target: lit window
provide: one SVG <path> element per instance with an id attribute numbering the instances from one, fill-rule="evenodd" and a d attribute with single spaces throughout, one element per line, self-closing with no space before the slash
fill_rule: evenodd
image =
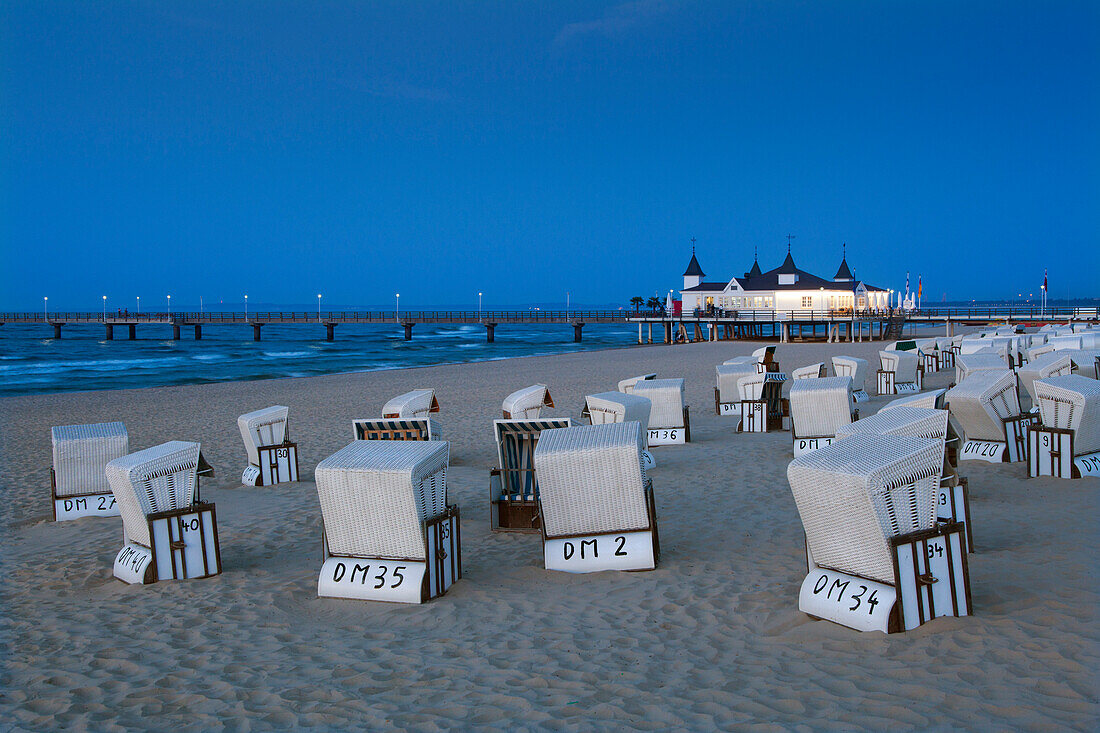
<path id="1" fill-rule="evenodd" d="M 813 303 L 812 302 L 812 296 L 803 296 L 801 299 L 801 308 L 812 308 Z"/>

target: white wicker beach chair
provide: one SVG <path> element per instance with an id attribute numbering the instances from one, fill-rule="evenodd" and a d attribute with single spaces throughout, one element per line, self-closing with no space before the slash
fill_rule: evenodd
<path id="1" fill-rule="evenodd" d="M 650 446 L 690 443 L 690 428 L 689 409 L 684 400 L 684 380 L 680 378 L 646 380 L 636 384 L 634 394 L 649 399 L 652 403 L 649 423 L 648 438 Z"/>
<path id="2" fill-rule="evenodd" d="M 89 516 L 119 516 L 119 511 L 105 474 L 105 466 L 112 460 L 125 455 L 129 452 L 128 434 L 122 422 L 111 422 L 98 424 L 55 426 L 51 430 L 53 464 L 51 471 L 51 490 L 55 522 Z"/>
<path id="3" fill-rule="evenodd" d="M 325 560 L 318 579 L 318 596 L 417 603 L 442 595 L 461 574 L 458 508 L 448 505 L 446 479 L 450 445 L 442 441 L 355 441 L 317 464 L 315 475 L 324 528 Z"/>
<path id="4" fill-rule="evenodd" d="M 789 399 L 794 451 L 796 456 L 808 451 L 815 450 L 832 442 L 838 428 L 853 422 L 853 401 L 850 377 L 827 377 L 814 379 L 792 381 Z"/>
<path id="5" fill-rule="evenodd" d="M 738 427 L 739 432 L 765 432 L 785 429 L 784 420 L 789 417 L 789 400 L 782 397 L 782 384 L 787 381 L 787 376 L 781 372 L 760 372 L 742 376 L 737 379 L 738 392 L 740 397 L 740 411 L 741 417 Z"/>
<path id="6" fill-rule="evenodd" d="M 756 360 L 733 363 L 725 363 L 716 366 L 715 408 L 716 414 L 723 415 L 739 416 L 738 404 L 741 398 L 737 388 L 738 381 L 741 377 L 757 374 Z"/>
<path id="7" fill-rule="evenodd" d="M 545 568 L 580 573 L 604 570 L 642 570 L 655 568 L 659 557 L 656 517 L 652 489 L 647 480 L 641 458 L 642 436 L 640 425 L 635 422 L 572 427 L 545 431 L 535 451 L 535 463 L 540 479 L 540 498 Z"/>
<path id="8" fill-rule="evenodd" d="M 106 476 L 118 505 L 124 528 L 124 548 L 115 556 L 114 575 L 128 583 L 150 583 L 159 580 L 210 577 L 221 572 L 214 504 L 199 502 L 199 475 L 213 475 L 202 457 L 199 443 L 172 441 L 112 460 L 105 467 Z"/>
<path id="9" fill-rule="evenodd" d="M 1070 374 L 1072 373 L 1073 363 L 1069 356 L 1064 352 L 1051 352 L 1030 359 L 1027 364 L 1017 370 L 1017 376 L 1021 389 L 1020 396 L 1028 395 L 1032 408 L 1038 409 L 1038 402 L 1034 387 L 1035 380 Z"/>
<path id="10" fill-rule="evenodd" d="M 1009 369 L 999 371 L 987 370 L 974 373 L 947 392 L 946 401 L 965 438 L 960 454 L 961 460 L 982 460 L 993 462 L 1024 460 L 1026 453 L 1026 429 L 1035 418 L 1021 415 L 1015 376 Z"/>
<path id="11" fill-rule="evenodd" d="M 1100 373 L 1097 372 L 1096 365 L 1098 359 L 1100 359 L 1100 350 L 1090 349 L 1083 349 L 1081 350 L 1063 350 L 1057 353 L 1063 354 L 1069 357 L 1072 363 L 1074 371 L 1081 376 L 1097 379 L 1100 379 Z"/>
<path id="12" fill-rule="evenodd" d="M 570 418 L 543 418 L 535 420 L 494 420 L 494 438 L 497 454 L 497 467 L 490 471 L 489 493 L 491 530 L 496 531 L 538 532 L 541 526 L 538 508 L 539 485 L 533 457 L 534 452 L 543 431 L 571 426 Z"/>
<path id="13" fill-rule="evenodd" d="M 1080 350 L 1083 348 L 1082 337 L 1079 335 L 1059 335 L 1048 338 L 1048 342 L 1056 351 L 1067 350 Z"/>
<path id="14" fill-rule="evenodd" d="M 945 401 L 946 388 L 943 388 L 921 393 L 903 396 L 890 401 L 880 408 L 880 412 L 884 410 L 900 407 L 918 407 L 934 409 L 944 409 Z"/>
<path id="15" fill-rule="evenodd" d="M 284 406 L 273 406 L 241 415 L 236 421 L 245 446 L 248 463 L 242 475 L 242 483 L 247 486 L 270 486 L 279 483 L 298 480 L 298 466 L 296 444 L 289 441 L 288 420 L 289 407 Z"/>
<path id="16" fill-rule="evenodd" d="M 779 363 L 775 357 L 776 346 L 766 346 L 755 350 L 751 356 L 757 359 L 759 371 L 764 371 L 779 372 Z"/>
<path id="17" fill-rule="evenodd" d="M 960 383 L 968 376 L 973 373 L 984 370 L 1003 371 L 1009 368 L 1008 364 L 998 355 L 990 351 L 979 353 L 963 354 L 956 358 L 956 383 Z"/>
<path id="18" fill-rule="evenodd" d="M 535 384 L 516 391 L 507 396 L 503 402 L 502 409 L 504 419 L 537 419 L 540 415 L 543 407 L 554 407 L 554 403 L 546 385 Z"/>
<path id="19" fill-rule="evenodd" d="M 1043 426 L 1047 428 L 1056 428 L 1073 432 L 1073 455 L 1078 456 L 1100 451 L 1100 381 L 1071 374 L 1035 380 L 1034 386 Z"/>
<path id="20" fill-rule="evenodd" d="M 809 365 L 793 370 L 791 374 L 792 379 L 796 380 L 827 377 L 826 365 L 823 361 L 818 363 Z"/>
<path id="21" fill-rule="evenodd" d="M 588 417 L 592 425 L 635 421 L 640 424 L 643 436 L 643 458 L 647 469 L 655 467 L 654 459 L 648 450 L 648 427 L 652 404 L 649 399 L 638 395 L 615 392 L 604 392 L 586 396 L 582 416 Z"/>
<path id="22" fill-rule="evenodd" d="M 800 610 L 859 629 L 889 631 L 911 628 L 940 615 L 969 615 L 969 582 L 965 566 L 961 524 L 936 527 L 936 499 L 943 458 L 943 440 L 907 436 L 858 434 L 794 459 L 788 467 L 788 478 L 805 532 L 811 566 L 800 593 Z"/>
<path id="23" fill-rule="evenodd" d="M 920 370 L 918 354 L 915 350 L 906 351 L 892 350 L 879 352 L 880 364 L 878 375 L 879 394 L 891 394 L 908 391 L 920 391 L 920 383 L 918 374 Z"/>
<path id="24" fill-rule="evenodd" d="M 946 441 L 949 415 L 947 410 L 902 406 L 875 414 L 836 428 L 836 441 L 856 435 L 891 435 L 917 437 Z"/>
<path id="25" fill-rule="evenodd" d="M 865 382 L 869 364 L 866 360 L 848 356 L 835 356 L 831 359 L 835 377 L 849 376 L 852 380 L 852 386 L 853 398 L 858 402 L 868 401 L 869 397 L 865 390 Z"/>
<path id="26" fill-rule="evenodd" d="M 434 389 L 417 389 L 399 395 L 391 399 L 383 406 L 382 413 L 383 418 L 428 418 L 431 413 L 438 413 L 440 409 L 439 404 L 436 398 Z"/>
<path id="27" fill-rule="evenodd" d="M 1034 346 L 1027 351 L 1027 357 L 1028 361 L 1032 361 L 1038 357 L 1054 351 L 1053 345 L 1044 343 L 1043 345 Z"/>
<path id="28" fill-rule="evenodd" d="M 651 380 L 656 378 L 656 373 L 651 373 L 620 380 L 617 384 L 617 391 L 626 394 L 633 394 L 635 386 L 639 381 Z"/>

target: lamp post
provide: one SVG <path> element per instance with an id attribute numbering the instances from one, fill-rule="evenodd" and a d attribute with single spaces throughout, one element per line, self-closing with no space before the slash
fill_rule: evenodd
<path id="1" fill-rule="evenodd" d="M 567 319 L 569 317 L 571 293 L 567 292 L 567 300 L 566 315 Z"/>
<path id="2" fill-rule="evenodd" d="M 482 292 L 479 291 L 478 296 L 478 321 L 481 322 L 482 304 Z"/>
<path id="3" fill-rule="evenodd" d="M 317 294 L 318 317 L 318 321 L 321 322 L 321 302 L 322 294 Z"/>
<path id="4" fill-rule="evenodd" d="M 171 320 L 171 297 L 170 293 L 167 297 L 168 315 L 168 319 Z"/>
<path id="5" fill-rule="evenodd" d="M 400 294 L 396 292 L 395 297 L 396 304 L 395 309 L 395 321 L 399 321 L 399 302 Z"/>
<path id="6" fill-rule="evenodd" d="M 137 312 L 140 316 L 141 311 L 140 308 L 140 296 L 136 296 L 137 308 Z"/>
<path id="7" fill-rule="evenodd" d="M 44 296 L 44 319 L 48 324 L 48 296 Z"/>
<path id="8" fill-rule="evenodd" d="M 103 294 L 102 298 L 103 304 L 103 320 L 105 323 L 106 319 L 106 308 L 107 296 Z"/>
<path id="9" fill-rule="evenodd" d="M 244 296 L 245 319 L 247 323 L 248 317 L 248 296 L 246 293 Z"/>

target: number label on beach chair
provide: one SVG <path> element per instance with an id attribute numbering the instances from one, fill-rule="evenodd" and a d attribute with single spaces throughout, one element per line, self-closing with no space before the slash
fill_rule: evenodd
<path id="1" fill-rule="evenodd" d="M 974 552 L 969 506 L 968 486 L 964 481 L 954 485 L 940 484 L 936 500 L 937 520 L 943 522 L 959 522 L 964 524 L 967 552 Z"/>
<path id="2" fill-rule="evenodd" d="M 213 504 L 205 504 L 172 511 L 149 515 L 148 520 L 157 580 L 202 578 L 216 575 L 221 572 L 215 512 Z"/>
<path id="3" fill-rule="evenodd" d="M 1094 476 L 1100 476 L 1100 453 L 1091 453 L 1074 459 L 1074 466 L 1079 477 Z"/>
<path id="4" fill-rule="evenodd" d="M 737 402 L 727 402 L 725 403 L 718 403 L 718 414 L 721 416 L 740 416 L 740 409 L 739 407 L 741 403 Z"/>
<path id="5" fill-rule="evenodd" d="M 1070 430 L 1046 427 L 1037 423 L 1030 426 L 1028 432 L 1029 447 L 1028 452 L 1029 477 L 1048 476 L 1063 478 L 1072 478 L 1074 465 L 1073 454 L 1073 434 Z"/>
<path id="6" fill-rule="evenodd" d="M 802 583 L 799 596 L 799 609 L 804 613 L 841 624 L 859 631 L 879 631 L 889 633 L 890 619 L 896 598 L 895 588 L 886 584 L 814 566 Z"/>
<path id="7" fill-rule="evenodd" d="M 854 402 L 859 403 L 866 402 L 870 400 L 868 393 L 863 389 L 859 389 L 852 392 Z"/>
<path id="8" fill-rule="evenodd" d="M 1036 414 L 1025 414 L 1003 420 L 1006 440 L 1006 450 L 1005 457 L 1007 462 L 1015 462 L 1027 460 L 1028 454 L 1028 431 L 1031 425 L 1040 423 L 1040 417 Z"/>
<path id="9" fill-rule="evenodd" d="M 332 556 L 325 561 L 319 577 L 318 596 L 408 603 L 420 603 L 427 565 L 424 561 L 368 559 Z"/>
<path id="10" fill-rule="evenodd" d="M 739 427 L 739 431 L 743 432 L 760 433 L 767 432 L 768 428 L 767 419 L 767 403 L 764 401 L 754 401 L 746 400 L 739 403 L 741 417 Z"/>
<path id="11" fill-rule="evenodd" d="M 92 516 L 105 517 L 119 516 L 120 513 L 113 493 L 105 493 L 54 499 L 55 521 L 63 521 Z"/>
<path id="12" fill-rule="evenodd" d="M 648 444 L 651 446 L 674 445 L 681 445 L 686 443 L 686 430 L 681 427 L 679 428 L 660 428 L 648 430 Z"/>
<path id="13" fill-rule="evenodd" d="M 653 533 L 647 530 L 544 540 L 544 559 L 546 569 L 577 573 L 584 573 L 608 570 L 649 570 L 655 568 Z"/>
<path id="14" fill-rule="evenodd" d="M 966 616 L 971 615 L 970 585 L 965 551 L 963 545 L 963 527 L 959 524 L 943 525 L 931 530 L 891 538 L 901 615 L 901 625 L 904 630 L 911 630 L 932 619 L 947 616 Z"/>
<path id="15" fill-rule="evenodd" d="M 1001 441 L 967 440 L 959 453 L 959 460 L 980 460 L 992 463 L 998 463 L 1002 462 L 1007 448 L 1006 443 Z"/>
<path id="16" fill-rule="evenodd" d="M 793 451 L 796 458 L 804 454 L 832 444 L 836 437 L 821 437 L 819 438 L 795 438 Z"/>
<path id="17" fill-rule="evenodd" d="M 154 581 L 152 561 L 153 555 L 149 549 L 133 543 L 127 543 L 116 556 L 113 568 L 114 576 L 130 584 L 146 584 Z"/>
<path id="18" fill-rule="evenodd" d="M 917 382 L 904 382 L 902 383 L 895 383 L 895 390 L 897 394 L 906 393 L 916 393 L 921 390 Z"/>

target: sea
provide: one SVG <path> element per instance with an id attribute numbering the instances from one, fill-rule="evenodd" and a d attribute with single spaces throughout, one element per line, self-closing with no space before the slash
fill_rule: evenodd
<path id="1" fill-rule="evenodd" d="M 495 343 L 487 343 L 483 325 L 415 325 L 412 341 L 404 341 L 402 329 L 395 325 L 338 325 L 334 342 L 326 342 L 321 325 L 264 325 L 261 342 L 252 341 L 252 329 L 243 325 L 205 325 L 200 342 L 192 339 L 192 328 L 183 328 L 180 341 L 173 340 L 170 325 L 138 325 L 134 342 L 129 340 L 126 327 L 115 328 L 115 340 L 106 340 L 102 325 L 65 325 L 62 340 L 52 340 L 52 329 L 44 324 L 7 324 L 0 327 L 0 396 L 87 390 L 103 390 L 304 376 L 413 367 L 438 364 L 471 362 L 631 346 L 637 344 L 637 326 L 616 324 L 586 324 L 580 344 L 573 341 L 573 328 L 567 324 L 537 326 L 500 324 L 495 329 Z"/>

